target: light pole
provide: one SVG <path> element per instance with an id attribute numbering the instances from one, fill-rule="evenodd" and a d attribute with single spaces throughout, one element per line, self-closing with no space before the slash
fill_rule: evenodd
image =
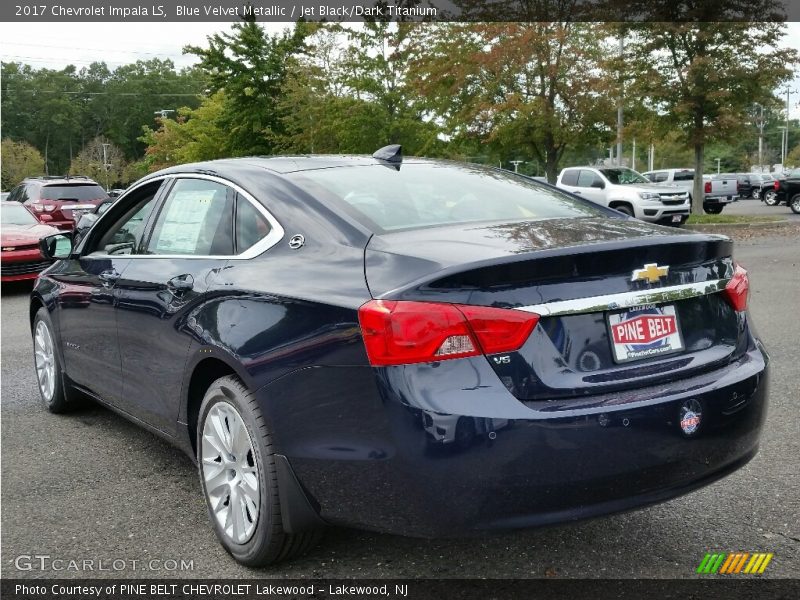
<path id="1" fill-rule="evenodd" d="M 175 110 L 171 109 L 162 109 L 154 111 L 154 114 L 159 115 L 160 115 L 161 119 L 165 119 L 170 115 L 168 114 L 176 112 Z"/>
<path id="2" fill-rule="evenodd" d="M 785 164 L 786 150 L 788 143 L 787 145 L 788 132 L 788 126 L 778 126 L 778 129 L 781 130 L 781 168 L 782 172 Z"/>
<path id="3" fill-rule="evenodd" d="M 107 158 L 107 150 L 111 143 L 102 143 L 103 151 L 103 166 L 105 171 L 106 187 L 106 192 L 109 192 L 110 188 L 109 181 L 109 171 L 110 165 Z"/>
<path id="4" fill-rule="evenodd" d="M 785 136 L 782 148 L 782 159 L 781 163 L 784 165 L 785 157 L 788 156 L 790 115 L 790 94 L 799 92 L 797 89 L 790 89 L 787 85 L 786 92 L 786 115 Z"/>
<path id="5" fill-rule="evenodd" d="M 720 166 L 721 160 L 720 158 L 716 158 L 717 168 L 717 174 L 721 173 L 720 172 Z"/>
<path id="6" fill-rule="evenodd" d="M 525 163 L 525 161 L 517 160 L 508 161 L 514 165 L 514 172 L 517 173 L 518 173 L 518 166 Z"/>

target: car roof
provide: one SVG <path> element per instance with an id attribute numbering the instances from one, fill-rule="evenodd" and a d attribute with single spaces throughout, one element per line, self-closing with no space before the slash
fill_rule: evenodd
<path id="1" fill-rule="evenodd" d="M 364 155 L 297 155 L 295 156 L 256 156 L 236 158 L 220 159 L 203 162 L 185 164 L 167 168 L 152 174 L 153 176 L 185 172 L 222 171 L 228 168 L 254 167 L 271 171 L 278 174 L 286 174 L 308 170 L 335 168 L 385 165 L 389 163 Z M 454 161 L 413 157 L 406 157 L 401 164 L 455 164 Z"/>

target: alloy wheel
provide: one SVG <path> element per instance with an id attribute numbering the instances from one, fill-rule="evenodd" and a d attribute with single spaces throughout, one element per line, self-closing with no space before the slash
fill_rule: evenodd
<path id="1" fill-rule="evenodd" d="M 210 408 L 204 422 L 201 452 L 201 468 L 207 497 L 213 513 L 222 531 L 235 543 L 244 544 L 252 537 L 258 521 L 260 501 L 258 467 L 256 463 L 254 446 L 242 417 L 232 405 L 221 400 Z"/>
<path id="2" fill-rule="evenodd" d="M 44 321 L 38 321 L 35 331 L 34 344 L 35 364 L 40 391 L 44 399 L 48 403 L 52 401 L 55 389 L 55 358 L 53 342 L 48 326 Z"/>

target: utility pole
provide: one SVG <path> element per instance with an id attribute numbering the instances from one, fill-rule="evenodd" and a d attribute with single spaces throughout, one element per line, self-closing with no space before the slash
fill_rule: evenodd
<path id="1" fill-rule="evenodd" d="M 620 77 L 619 83 L 620 89 L 618 101 L 617 118 L 617 146 L 616 150 L 617 158 L 617 166 L 622 166 L 623 128 L 623 110 L 624 88 L 622 73 L 622 65 L 624 57 L 624 32 L 621 31 L 619 41 Z"/>

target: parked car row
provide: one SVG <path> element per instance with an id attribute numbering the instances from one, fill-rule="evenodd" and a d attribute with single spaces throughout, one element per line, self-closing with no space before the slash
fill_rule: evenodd
<path id="1" fill-rule="evenodd" d="M 653 222 L 680 225 L 688 219 L 690 212 L 690 196 L 686 191 L 675 186 L 656 185 L 634 170 L 624 167 L 573 167 L 562 170 L 555 185 L 600 205 L 609 207 L 630 216 Z"/>
<path id="2" fill-rule="evenodd" d="M 30 209 L 39 222 L 66 230 L 72 230 L 82 215 L 93 210 L 99 204 L 110 197 L 105 190 L 93 180 L 83 176 L 43 176 L 26 179 L 11 191 L 7 201 L 22 203 Z"/>
<path id="3" fill-rule="evenodd" d="M 703 189 L 704 193 L 703 206 L 704 211 L 709 214 L 720 214 L 726 205 L 738 199 L 739 193 L 736 178 L 726 178 L 714 179 L 703 175 L 704 183 Z M 642 175 L 654 183 L 677 186 L 687 191 L 691 200 L 694 189 L 695 170 L 691 169 L 664 169 L 646 172 Z"/>

